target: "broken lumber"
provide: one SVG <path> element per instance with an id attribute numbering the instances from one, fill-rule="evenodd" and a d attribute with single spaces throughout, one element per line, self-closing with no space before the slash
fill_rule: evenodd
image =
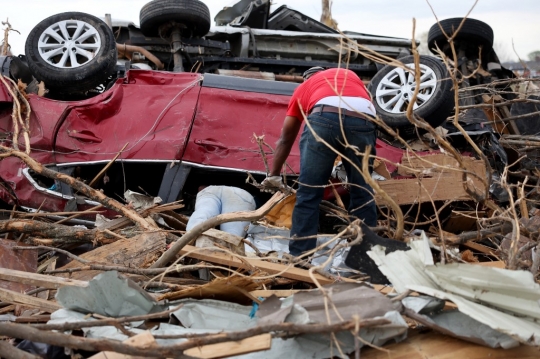
<path id="1" fill-rule="evenodd" d="M 396 203 L 400 205 L 447 200 L 455 201 L 462 200 L 470 200 L 471 196 L 463 186 L 463 173 L 464 169 L 460 168 L 458 163 L 453 157 L 442 154 L 435 154 L 418 158 L 413 156 L 409 157 L 404 156 L 398 171 L 399 175 L 410 176 L 418 173 L 418 178 L 391 179 L 378 182 L 380 188 L 388 194 Z M 481 192 L 485 190 L 486 185 L 479 178 L 485 178 L 486 169 L 483 161 L 464 156 L 462 160 L 466 167 L 472 174 L 468 176 L 474 188 Z M 387 204 L 382 196 L 376 195 L 376 201 L 380 204 Z"/>
<path id="2" fill-rule="evenodd" d="M 276 296 L 281 298 L 285 298 L 293 295 L 297 293 L 302 291 L 303 290 L 295 289 L 290 289 L 286 290 L 255 290 L 250 292 L 251 295 L 258 298 L 258 297 L 267 298 L 272 296 Z"/>
<path id="3" fill-rule="evenodd" d="M 136 347 L 141 348 L 148 348 L 153 346 L 157 344 L 153 336 L 148 330 L 144 332 L 127 339 L 123 343 Z M 139 357 L 111 352 L 101 352 L 89 358 L 90 359 L 137 359 L 143 357 Z"/>
<path id="4" fill-rule="evenodd" d="M 271 349 L 272 335 L 268 333 L 255 336 L 237 341 L 213 344 L 192 348 L 184 351 L 184 354 L 196 358 L 209 359 L 229 357 L 235 355 L 239 355 Z"/>
<path id="5" fill-rule="evenodd" d="M 385 351 L 375 348 L 363 347 L 361 351 L 361 359 L 423 359 L 427 358 L 434 359 L 469 358 L 488 358 L 493 359 L 512 358 L 529 359 L 538 358 L 539 353 L 538 348 L 527 346 L 521 346 L 503 350 L 500 348 L 494 349 L 471 343 L 432 331 L 425 333 L 415 330 L 402 342 L 385 346 Z"/>
<path id="6" fill-rule="evenodd" d="M 315 283 L 314 279 L 322 285 L 334 283 L 334 281 L 317 273 L 310 274 L 308 270 L 294 267 L 291 265 L 287 265 L 269 262 L 258 259 L 250 258 L 242 258 L 234 257 L 228 254 L 208 249 L 203 249 L 187 245 L 180 251 L 180 254 L 192 258 L 198 259 L 204 261 L 223 265 L 235 268 L 239 268 L 249 270 L 257 269 L 265 272 L 269 274 L 276 274 L 282 277 L 311 283 Z M 339 278 L 343 281 L 352 282 L 357 282 L 357 281 L 344 278 Z"/>
<path id="7" fill-rule="evenodd" d="M 3 280 L 13 282 L 17 282 L 34 286 L 52 289 L 56 289 L 67 286 L 87 287 L 88 282 L 73 279 L 33 273 L 3 268 L 0 268 L 0 279 Z"/>
<path id="8" fill-rule="evenodd" d="M 55 302 L 42 299 L 19 293 L 6 289 L 0 288 L 0 301 L 7 303 L 14 304 L 18 304 L 35 308 L 44 311 L 51 313 L 57 310 L 63 308 Z"/>

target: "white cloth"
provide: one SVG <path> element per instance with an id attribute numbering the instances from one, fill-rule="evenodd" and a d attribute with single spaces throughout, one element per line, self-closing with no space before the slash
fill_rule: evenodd
<path id="1" fill-rule="evenodd" d="M 364 98 L 358 97 L 336 96 L 330 96 L 322 99 L 317 102 L 315 106 L 322 105 L 327 105 L 335 107 L 338 107 L 349 110 L 367 114 L 375 117 L 376 112 L 372 102 Z"/>

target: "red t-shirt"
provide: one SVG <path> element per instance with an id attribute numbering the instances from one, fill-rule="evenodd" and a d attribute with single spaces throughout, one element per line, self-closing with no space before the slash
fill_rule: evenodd
<path id="1" fill-rule="evenodd" d="M 295 89 L 288 106 L 287 115 L 295 117 L 302 121 L 304 119 L 301 109 L 307 115 L 317 102 L 326 97 L 333 96 L 342 96 L 359 97 L 371 100 L 367 90 L 360 78 L 354 72 L 350 70 L 339 68 L 333 68 L 316 73 Z"/>

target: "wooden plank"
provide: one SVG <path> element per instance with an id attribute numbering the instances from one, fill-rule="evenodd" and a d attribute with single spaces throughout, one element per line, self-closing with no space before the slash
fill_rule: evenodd
<path id="1" fill-rule="evenodd" d="M 378 182 L 379 186 L 399 205 L 428 202 L 432 200 L 437 201 L 449 200 L 453 201 L 462 200 L 471 200 L 464 188 L 463 183 L 462 171 L 432 166 L 413 156 L 408 157 L 404 155 L 402 162 L 409 167 L 420 169 L 424 172 L 420 178 L 395 179 Z M 471 158 L 464 157 L 467 169 L 482 178 L 486 177 L 485 167 L 482 161 Z M 440 154 L 421 157 L 424 159 L 445 166 L 451 166 L 457 168 L 457 162 L 449 156 Z M 484 187 L 483 183 L 477 177 L 468 176 L 478 191 L 482 191 Z M 377 195 L 375 200 L 380 204 L 385 204 L 383 198 Z M 408 174 L 408 170 L 402 170 L 403 174 Z"/>
<path id="2" fill-rule="evenodd" d="M 288 297 L 297 293 L 302 292 L 311 291 L 311 289 L 307 290 L 292 289 L 290 290 L 255 290 L 250 292 L 251 295 L 258 298 L 258 297 L 267 298 L 273 295 L 282 298 Z M 382 293 L 383 294 L 387 294 L 393 292 L 393 287 L 389 286 L 377 285 L 373 285 L 374 289 Z"/>
<path id="3" fill-rule="evenodd" d="M 15 319 L 16 324 L 17 323 L 45 323 L 49 321 L 51 317 L 50 315 L 32 315 L 34 316 L 23 317 L 19 317 Z"/>
<path id="4" fill-rule="evenodd" d="M 463 244 L 464 246 L 477 251 L 484 254 L 492 256 L 496 256 L 495 251 L 494 249 L 484 245 L 475 242 L 469 241 L 468 241 Z"/>
<path id="5" fill-rule="evenodd" d="M 149 331 L 144 332 L 136 335 L 123 341 L 124 344 L 128 344 L 140 348 L 148 348 L 156 344 L 155 339 Z M 144 359 L 143 357 L 135 356 L 113 352 L 106 351 L 95 354 L 88 359 Z"/>
<path id="6" fill-rule="evenodd" d="M 496 132 L 500 134 L 509 134 L 510 132 L 508 126 L 500 121 L 501 117 L 500 113 L 495 106 L 488 108 L 482 108 L 486 116 L 491 123 Z M 493 105 L 497 101 L 491 96 L 485 94 L 481 96 L 484 103 Z"/>
<path id="7" fill-rule="evenodd" d="M 408 338 L 399 343 L 384 346 L 384 351 L 364 346 L 361 350 L 361 359 L 453 359 L 457 358 L 478 359 L 490 358 L 491 359 L 505 359 L 510 358 L 531 359 L 540 357 L 540 353 L 538 348 L 524 345 L 514 348 L 508 349 L 499 348 L 495 349 L 486 347 L 434 332 L 422 333 L 418 331 L 409 330 Z"/>
<path id="8" fill-rule="evenodd" d="M 40 274 L 14 270 L 5 268 L 0 268 L 0 279 L 11 282 L 17 282 L 38 287 L 57 289 L 66 286 L 70 286 L 87 287 L 88 282 L 73 279 Z"/>
<path id="9" fill-rule="evenodd" d="M 491 262 L 482 262 L 474 263 L 474 265 L 478 265 L 490 267 L 497 268 L 505 269 L 506 267 L 505 263 L 502 261 L 493 261 Z"/>
<path id="10" fill-rule="evenodd" d="M 250 292 L 250 294 L 257 298 L 261 297 L 262 298 L 267 298 L 273 295 L 282 298 L 288 297 L 292 295 L 302 291 L 303 290 L 255 290 Z"/>
<path id="11" fill-rule="evenodd" d="M 187 245 L 180 252 L 180 254 L 192 258 L 236 268 L 249 269 L 257 268 L 270 274 L 279 274 L 279 276 L 300 281 L 314 283 L 307 270 L 277 263 L 273 263 L 251 258 L 244 258 L 240 259 L 225 253 L 211 250 L 198 248 L 193 246 Z M 312 274 L 321 285 L 334 283 L 334 281 L 317 273 Z M 353 282 L 358 282 L 345 278 L 341 278 L 342 281 Z"/>
<path id="12" fill-rule="evenodd" d="M 56 262 L 58 257 L 55 256 L 50 259 L 55 259 L 51 262 L 50 262 L 46 268 L 46 269 L 50 271 L 56 269 Z M 38 293 L 37 296 L 39 298 L 47 300 L 49 299 L 50 291 L 51 290 L 47 290 Z"/>
<path id="13" fill-rule="evenodd" d="M 16 305 L 9 305 L 5 307 L 0 309 L 0 314 L 8 313 L 14 311 L 15 311 L 16 307 Z"/>
<path id="14" fill-rule="evenodd" d="M 425 177 L 432 177 L 440 173 L 445 173 L 449 174 L 458 172 L 461 177 L 461 172 L 455 171 L 448 171 L 446 167 L 459 169 L 459 164 L 455 158 L 449 155 L 442 153 L 435 153 L 423 156 L 416 156 L 409 152 L 404 152 L 401 162 L 401 165 L 398 169 L 398 174 L 402 176 L 414 176 L 420 174 Z M 483 165 L 483 161 L 463 155 L 462 160 L 466 167 L 471 167 L 475 164 L 479 164 Z"/>
<path id="15" fill-rule="evenodd" d="M 7 303 L 14 304 L 19 304 L 35 308 L 51 313 L 57 310 L 63 308 L 55 302 L 41 299 L 22 294 L 6 289 L 0 288 L 0 300 Z"/>
<path id="16" fill-rule="evenodd" d="M 504 120 L 505 119 L 512 117 L 509 106 L 499 106 L 497 108 L 500 118 Z M 521 134 L 519 129 L 515 121 L 516 120 L 510 120 L 508 121 L 504 121 L 508 124 L 509 128 L 511 134 L 519 135 Z M 497 103 L 504 102 L 505 100 L 500 95 L 496 95 L 495 94 L 494 99 Z"/>
<path id="17" fill-rule="evenodd" d="M 37 268 L 36 273 L 41 273 L 46 270 L 49 265 L 54 262 L 58 259 L 58 256 L 53 256 L 45 261 Z"/>
<path id="18" fill-rule="evenodd" d="M 267 333 L 237 341 L 213 344 L 189 349 L 184 351 L 185 355 L 198 358 L 208 359 L 229 357 L 235 355 L 239 355 L 271 349 L 271 343 L 272 339 L 271 334 Z"/>

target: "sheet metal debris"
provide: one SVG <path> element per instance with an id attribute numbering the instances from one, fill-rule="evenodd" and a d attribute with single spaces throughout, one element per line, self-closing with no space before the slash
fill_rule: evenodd
<path id="1" fill-rule="evenodd" d="M 143 290 L 130 279 L 120 276 L 118 272 L 114 271 L 109 271 L 98 275 L 94 279 L 90 280 L 88 286 L 83 288 L 66 286 L 59 289 L 56 295 L 57 301 L 66 309 L 80 312 L 85 314 L 92 313 L 113 317 L 134 316 L 148 314 L 162 309 L 148 293 Z"/>
<path id="2" fill-rule="evenodd" d="M 395 86 L 410 91 L 410 83 L 392 83 L 389 91 L 377 85 L 394 79 L 395 60 L 412 61 L 410 40 L 338 31 L 283 5 L 271 13 L 269 0 L 243 0 L 216 16 L 216 26 L 206 34 L 189 33 L 174 20 L 156 36 L 129 22 L 112 22 L 114 34 L 105 24 L 100 28 L 118 41 L 87 61 L 111 66 L 88 79 L 85 65 L 73 70 L 55 66 L 52 79 L 35 57 L 0 56 L 0 254 L 0 352 L 7 357 L 26 357 L 30 352 L 45 356 L 101 359 L 106 357 L 305 358 L 397 358 L 502 357 L 539 358 L 540 354 L 540 143 L 538 113 L 538 79 L 523 78 L 502 66 L 493 49 L 489 25 L 473 19 L 446 19 L 434 24 L 428 40 L 442 51 L 419 59 L 421 64 L 446 75 L 435 82 L 448 86 L 454 79 L 459 89 L 421 92 L 412 117 L 406 115 L 407 102 L 395 107 Z M 362 173 L 375 190 L 373 198 L 379 208 L 377 227 L 369 228 L 347 213 L 347 159 L 338 157 L 321 205 L 315 254 L 295 258 L 288 253 L 299 166 L 298 145 L 294 145 L 282 175 L 292 190 L 270 195 L 259 191 L 292 94 L 305 70 L 315 64 L 335 68 L 338 58 L 350 60 L 347 65 L 362 78 L 373 96 L 379 127 L 373 173 Z M 193 223 L 197 195 L 204 186 L 233 186 L 249 192 L 250 205 L 226 212 L 218 203 L 216 213 Z M 440 30 L 454 31 L 463 20 L 462 33 L 452 37 L 459 62 Z M 182 7 L 181 14 L 197 12 L 184 4 L 201 4 L 196 0 L 152 2 Z M 63 13 L 45 20 L 59 25 L 72 13 Z M 60 88 L 54 86 L 55 74 L 65 71 L 83 76 L 60 76 Z M 229 223 L 241 223 L 234 235 L 223 232 Z M 35 38 L 40 30 L 56 28 L 50 23 L 31 33 Z M 171 45 L 175 54 L 165 65 L 158 58 L 169 58 Z M 79 13 L 82 23 L 95 18 Z M 169 45 L 165 31 L 177 40 Z"/>
<path id="3" fill-rule="evenodd" d="M 412 250 L 405 252 L 401 251 L 385 254 L 382 246 L 374 247 L 368 254 L 378 265 L 380 269 L 390 280 L 397 292 L 403 292 L 411 290 L 455 303 L 461 312 L 479 322 L 508 335 L 526 345 L 540 345 L 540 326 L 537 322 L 540 311 L 540 286 L 534 280 L 530 272 L 522 271 L 512 271 L 504 269 L 484 267 L 470 264 L 434 264 L 430 251 L 427 237 L 424 233 L 421 240 L 417 240 L 410 243 Z"/>

